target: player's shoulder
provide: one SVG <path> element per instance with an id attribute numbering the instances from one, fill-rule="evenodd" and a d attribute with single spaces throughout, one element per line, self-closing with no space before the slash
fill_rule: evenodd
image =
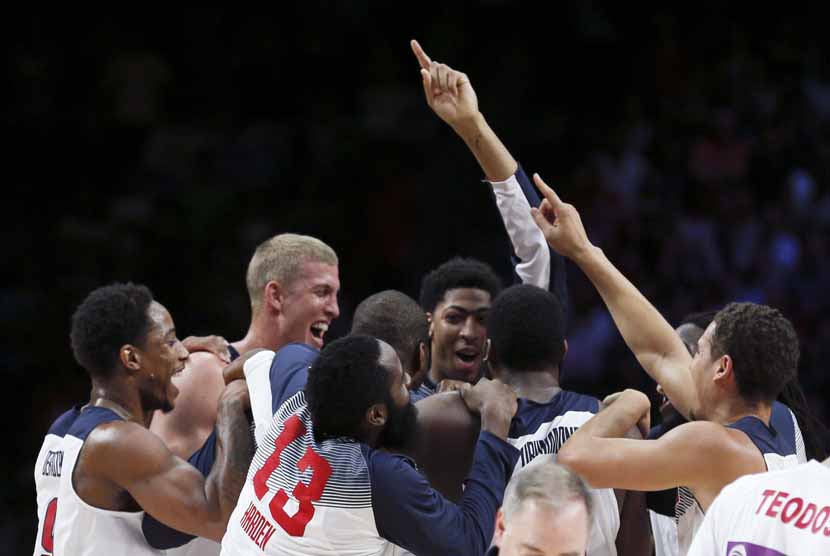
<path id="1" fill-rule="evenodd" d="M 220 371 L 226 365 L 219 357 L 212 353 L 205 351 L 197 351 L 189 354 L 187 364 L 192 369 L 200 371 L 198 372 L 209 371 Z"/>
<path id="2" fill-rule="evenodd" d="M 413 476 L 423 480 L 423 476 L 419 474 L 414 460 L 406 455 L 375 448 L 361 443 L 361 451 L 367 466 L 371 483 L 376 486 L 388 486 L 405 481 L 407 476 Z"/>
<path id="3" fill-rule="evenodd" d="M 81 413 L 81 405 L 76 405 L 63 413 L 51 424 L 47 432 L 47 435 L 52 435 L 62 437 L 68 432 L 72 425 Z"/>
<path id="4" fill-rule="evenodd" d="M 284 346 L 275 352 L 273 356 L 274 364 L 308 364 L 314 361 L 319 354 L 319 350 L 306 344 L 300 343 L 291 343 Z"/>
<path id="5" fill-rule="evenodd" d="M 592 413 L 596 413 L 600 410 L 601 403 L 598 398 L 588 395 L 566 390 L 562 390 L 551 400 L 558 402 L 565 409 L 572 411 L 583 411 Z"/>
<path id="6" fill-rule="evenodd" d="M 707 421 L 691 421 L 677 426 L 657 440 L 669 444 L 690 444 L 702 453 L 711 452 L 720 452 L 736 448 L 744 444 L 736 434 L 742 434 L 738 431 L 734 431 L 718 423 Z"/>

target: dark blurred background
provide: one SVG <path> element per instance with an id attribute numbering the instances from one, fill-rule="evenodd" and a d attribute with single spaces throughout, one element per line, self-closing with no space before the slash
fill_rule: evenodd
<path id="1" fill-rule="evenodd" d="M 2 367 L 6 394 L 4 486 L 0 500 L 0 554 L 31 552 L 36 524 L 32 466 L 48 424 L 69 405 L 88 397 L 88 380 L 72 358 L 68 344 L 69 317 L 90 289 L 119 279 L 146 283 L 171 311 L 182 335 L 216 333 L 235 341 L 244 335 L 249 317 L 243 274 L 255 244 L 283 230 L 312 234 L 330 243 L 340 256 L 342 314 L 328 339 L 344 334 L 356 303 L 374 291 L 394 287 L 417 297 L 421 275 L 455 254 L 480 257 L 510 281 L 509 244 L 477 165 L 462 143 L 426 106 L 409 38 L 418 38 L 433 58 L 467 72 L 477 90 L 483 114 L 528 171 L 538 171 L 580 210 L 591 237 L 673 323 L 689 311 L 718 307 L 730 300 L 751 300 L 778 306 L 796 325 L 802 345 L 801 378 L 813 409 L 825 423 L 829 419 L 824 365 L 830 355 L 830 71 L 824 13 L 788 14 L 701 5 L 659 10 L 619 3 L 572 2 L 540 5 L 502 1 L 429 5 L 310 1 L 274 4 L 271 16 L 205 6 L 109 16 L 76 12 L 7 16 L 0 25 L 4 47 L 3 158 L 4 257 L 0 309 L 3 331 Z M 570 268 L 571 317 L 565 386 L 601 396 L 630 385 L 654 391 L 622 342 L 595 292 L 578 270 Z"/>

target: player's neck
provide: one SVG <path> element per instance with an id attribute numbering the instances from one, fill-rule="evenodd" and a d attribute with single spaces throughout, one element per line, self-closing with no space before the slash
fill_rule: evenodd
<path id="1" fill-rule="evenodd" d="M 248 330 L 244 338 L 231 344 L 241 354 L 253 349 L 266 349 L 275 351 L 283 347 L 284 343 L 279 332 L 279 326 L 275 319 L 270 318 L 263 311 L 253 316 Z"/>
<path id="2" fill-rule="evenodd" d="M 137 390 L 131 389 L 128 385 L 117 382 L 103 383 L 93 382 L 90 405 L 109 409 L 127 421 L 132 421 L 148 428 L 153 412 L 143 410 Z"/>
<path id="3" fill-rule="evenodd" d="M 758 418 L 769 426 L 771 414 L 771 405 L 761 404 L 750 405 L 738 398 L 725 400 L 715 408 L 709 420 L 725 425 L 732 424 L 745 417 L 752 416 Z"/>
<path id="4" fill-rule="evenodd" d="M 558 369 L 542 369 L 529 372 L 505 372 L 500 374 L 498 378 L 510 386 L 520 398 L 524 398 L 539 403 L 547 403 L 554 396 L 561 391 L 558 378 Z"/>

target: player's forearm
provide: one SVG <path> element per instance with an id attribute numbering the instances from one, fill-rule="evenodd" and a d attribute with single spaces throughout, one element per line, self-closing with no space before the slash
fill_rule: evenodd
<path id="1" fill-rule="evenodd" d="M 573 261 L 580 267 L 595 287 L 605 303 L 626 343 L 649 375 L 666 389 L 681 390 L 681 386 L 686 387 L 686 392 L 692 391 L 688 371 L 690 357 L 679 337 L 671 326 L 656 309 L 624 275 L 611 263 L 600 249 L 595 247 L 589 247 Z"/>
<path id="2" fill-rule="evenodd" d="M 489 126 L 481 113 L 477 113 L 473 118 L 455 123 L 452 128 L 464 141 L 478 162 L 487 179 L 491 181 L 504 181 L 516 172 L 518 164 L 496 134 Z"/>
<path id="3" fill-rule="evenodd" d="M 206 481 L 206 491 L 210 505 L 216 510 L 220 520 L 226 525 L 229 518 L 236 505 L 240 493 L 244 485 L 254 448 L 245 406 L 238 400 L 220 402 L 217 424 L 216 461 Z"/>

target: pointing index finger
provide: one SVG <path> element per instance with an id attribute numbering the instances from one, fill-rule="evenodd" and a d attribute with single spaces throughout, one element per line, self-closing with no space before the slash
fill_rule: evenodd
<path id="1" fill-rule="evenodd" d="M 429 70 L 432 61 L 422 48 L 418 42 L 418 41 L 413 39 L 410 43 L 412 50 L 419 62 L 420 66 L 424 69 Z"/>
<path id="2" fill-rule="evenodd" d="M 541 178 L 538 173 L 534 173 L 533 178 L 534 182 L 539 190 L 548 201 L 552 207 L 559 207 L 564 204 L 558 196 Z"/>

